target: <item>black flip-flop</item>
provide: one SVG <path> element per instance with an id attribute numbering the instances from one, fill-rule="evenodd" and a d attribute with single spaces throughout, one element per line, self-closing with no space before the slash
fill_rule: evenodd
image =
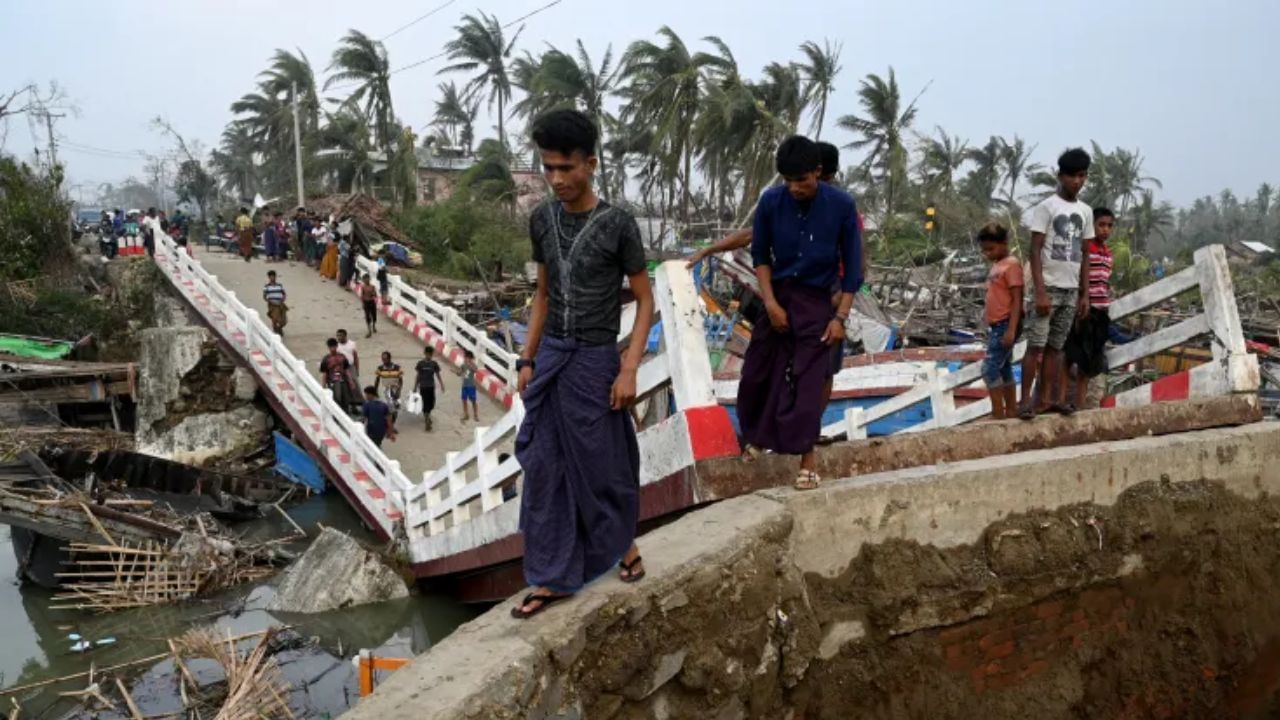
<path id="1" fill-rule="evenodd" d="M 1025 405 L 1018 410 L 1018 418 L 1024 421 L 1030 421 L 1034 420 L 1037 414 L 1033 407 Z"/>
<path id="2" fill-rule="evenodd" d="M 1068 402 L 1061 404 L 1056 404 L 1049 409 L 1065 417 L 1071 417 L 1077 410 L 1073 403 Z"/>
<path id="3" fill-rule="evenodd" d="M 557 602 L 573 597 L 573 594 L 555 595 L 548 595 L 544 594 L 530 593 L 523 600 L 519 605 L 511 609 L 511 617 L 518 619 L 528 619 L 540 613 L 547 608 Z M 538 602 L 537 607 L 530 611 L 525 611 L 524 607 L 534 601 Z"/>
<path id="4" fill-rule="evenodd" d="M 619 579 L 626 583 L 632 583 L 637 582 L 645 577 L 646 573 L 645 569 L 641 568 L 637 574 L 633 569 L 642 562 L 642 557 L 638 555 L 629 563 L 624 561 L 619 563 L 619 567 L 628 574 L 624 576 L 620 575 Z"/>

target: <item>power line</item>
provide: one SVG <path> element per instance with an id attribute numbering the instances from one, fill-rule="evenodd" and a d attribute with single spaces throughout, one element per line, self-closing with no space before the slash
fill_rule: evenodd
<path id="1" fill-rule="evenodd" d="M 440 5 L 423 15 L 398 28 L 390 33 L 380 38 L 380 42 L 384 42 L 395 35 L 425 19 L 435 14 L 441 10 L 453 4 L 456 0 L 446 0 L 448 1 Z"/>
<path id="2" fill-rule="evenodd" d="M 501 29 L 507 29 L 563 2 L 563 0 L 552 0 L 552 1 L 520 17 L 501 26 Z M 415 68 L 448 55 L 449 51 L 445 50 L 434 55 L 392 70 L 387 74 L 394 75 Z M 340 90 L 358 87 L 361 83 L 349 83 L 329 88 L 325 90 Z"/>

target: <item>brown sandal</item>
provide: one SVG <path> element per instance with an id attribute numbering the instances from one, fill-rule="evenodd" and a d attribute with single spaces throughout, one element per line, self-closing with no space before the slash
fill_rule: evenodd
<path id="1" fill-rule="evenodd" d="M 819 488 L 821 484 L 821 478 L 816 472 L 809 470 L 801 469 L 793 482 L 793 487 L 798 490 L 811 490 Z"/>
<path id="2" fill-rule="evenodd" d="M 554 603 L 573 597 L 573 594 L 553 595 L 530 593 L 523 600 L 519 605 L 511 609 L 511 614 L 513 618 L 520 619 L 528 619 L 540 613 Z M 539 603 L 533 610 L 527 611 L 523 608 L 533 602 Z"/>
<path id="3" fill-rule="evenodd" d="M 744 446 L 741 456 L 741 460 L 746 463 L 754 463 L 764 452 L 762 449 L 749 444 Z"/>

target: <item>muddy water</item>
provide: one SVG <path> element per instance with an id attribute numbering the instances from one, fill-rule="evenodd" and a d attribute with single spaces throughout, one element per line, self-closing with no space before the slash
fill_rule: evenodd
<path id="1" fill-rule="evenodd" d="M 0 690 L 87 670 L 92 662 L 96 669 L 166 652 L 165 640 L 194 626 L 212 624 L 238 635 L 281 624 L 292 624 L 303 637 L 317 639 L 317 645 L 309 650 L 285 653 L 278 657 L 287 680 L 305 688 L 290 698 L 296 712 L 305 717 L 336 716 L 356 701 L 358 694 L 351 658 L 363 647 L 387 656 L 404 657 L 423 652 L 479 611 L 440 596 L 418 595 L 410 599 L 315 615 L 272 614 L 261 609 L 273 591 L 271 582 L 244 587 L 220 596 L 175 606 L 134 610 L 106 615 L 50 610 L 51 592 L 18 584 L 8 528 L 0 524 Z M 360 527 L 356 517 L 335 493 L 310 499 L 290 509 L 290 515 L 312 535 L 320 524 L 350 532 L 358 538 L 373 540 Z M 182 709 L 168 673 L 172 665 L 166 662 L 153 666 L 143 664 L 126 676 L 137 682 L 134 692 L 144 714 L 159 714 Z M 85 688 L 83 679 L 19 694 L 26 718 L 48 710 L 51 717 L 65 714 L 72 706 L 56 706 L 57 692 Z M 269 538 L 288 534 L 284 520 L 276 517 L 234 529 L 247 535 Z M 94 641 L 112 638 L 116 642 L 83 654 L 71 652 L 70 632 Z M 0 697 L 6 711 L 11 706 L 6 698 Z"/>

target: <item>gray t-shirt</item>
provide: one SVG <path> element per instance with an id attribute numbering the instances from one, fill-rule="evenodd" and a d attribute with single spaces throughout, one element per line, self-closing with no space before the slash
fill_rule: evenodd
<path id="1" fill-rule="evenodd" d="M 1083 241 L 1091 239 L 1095 236 L 1092 208 L 1080 201 L 1069 202 L 1056 193 L 1029 210 L 1028 225 L 1031 233 L 1044 233 L 1045 241 L 1041 257 L 1046 288 L 1076 289 L 1080 288 L 1080 277 Z"/>
<path id="2" fill-rule="evenodd" d="M 547 265 L 549 310 L 545 328 L 548 335 L 575 340 L 590 345 L 614 344 L 620 329 L 621 289 L 623 277 L 643 271 L 646 267 L 643 247 L 637 222 L 630 213 L 601 201 L 592 212 L 574 214 L 566 212 L 557 200 L 538 206 L 529 219 L 533 261 Z"/>

